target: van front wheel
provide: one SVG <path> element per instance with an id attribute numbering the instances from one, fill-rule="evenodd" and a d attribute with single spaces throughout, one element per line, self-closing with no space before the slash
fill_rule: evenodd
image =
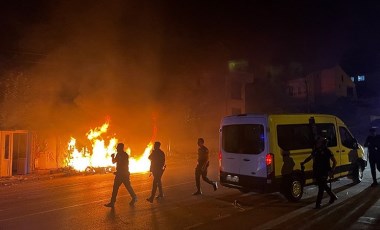
<path id="1" fill-rule="evenodd" d="M 285 183 L 283 183 L 282 188 L 283 193 L 286 198 L 290 201 L 295 202 L 299 201 L 302 197 L 303 193 L 303 188 L 302 177 L 297 175 L 292 175 L 292 176 L 287 178 L 283 178 Z"/>

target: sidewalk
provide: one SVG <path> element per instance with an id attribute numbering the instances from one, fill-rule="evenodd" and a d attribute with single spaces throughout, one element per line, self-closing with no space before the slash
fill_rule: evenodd
<path id="1" fill-rule="evenodd" d="M 73 175 L 73 173 L 67 170 L 61 169 L 54 169 L 50 170 L 46 169 L 48 170 L 37 170 L 30 174 L 24 175 L 16 175 L 9 177 L 0 177 L 0 187 L 10 186 L 22 183 L 40 180 L 44 180 Z"/>

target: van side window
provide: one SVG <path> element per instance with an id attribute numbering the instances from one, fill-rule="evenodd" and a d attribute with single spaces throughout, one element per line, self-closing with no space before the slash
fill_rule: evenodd
<path id="1" fill-rule="evenodd" d="M 309 124 L 297 124 L 293 125 L 278 125 L 277 127 L 278 141 L 279 148 L 280 147 L 284 150 L 292 150 L 303 149 L 312 148 L 313 144 L 311 136 L 311 130 Z"/>
<path id="2" fill-rule="evenodd" d="M 339 129 L 341 140 L 342 145 L 348 148 L 351 148 L 352 150 L 355 140 L 355 139 L 345 127 L 339 127 Z"/>
<path id="3" fill-rule="evenodd" d="M 316 124 L 318 133 L 318 135 L 325 137 L 328 141 L 327 143 L 327 147 L 333 147 L 337 146 L 337 141 L 335 125 L 331 123 L 319 123 L 321 124 Z"/>
<path id="4" fill-rule="evenodd" d="M 312 148 L 314 144 L 313 136 L 311 130 L 311 126 L 308 124 L 294 124 L 290 125 L 277 125 L 278 145 L 284 150 L 295 150 Z M 316 123 L 317 131 L 317 135 L 326 137 L 328 140 L 327 147 L 337 146 L 337 141 L 335 125 L 331 123 Z"/>
<path id="5" fill-rule="evenodd" d="M 260 124 L 241 124 L 237 125 L 229 125 L 223 126 L 222 131 L 222 146 L 223 150 L 230 153 L 251 154 L 258 154 L 264 151 L 265 146 L 264 137 L 264 126 Z"/>

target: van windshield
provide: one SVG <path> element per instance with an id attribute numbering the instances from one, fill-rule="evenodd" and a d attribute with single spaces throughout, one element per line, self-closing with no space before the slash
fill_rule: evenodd
<path id="1" fill-rule="evenodd" d="M 237 125 L 231 125 L 223 126 L 222 131 L 222 149 L 227 152 L 231 153 L 250 154 L 258 154 L 264 151 L 265 146 L 264 143 L 264 129 L 263 125 L 257 124 L 239 124 Z"/>

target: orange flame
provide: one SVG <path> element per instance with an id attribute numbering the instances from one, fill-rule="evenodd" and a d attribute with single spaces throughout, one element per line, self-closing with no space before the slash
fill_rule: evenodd
<path id="1" fill-rule="evenodd" d="M 92 152 L 86 147 L 84 147 L 80 150 L 77 149 L 76 144 L 76 139 L 72 137 L 68 144 L 68 150 L 67 165 L 75 169 L 75 170 L 83 172 L 88 168 L 91 167 L 95 168 L 100 167 L 109 167 L 113 166 L 112 161 L 111 154 L 116 153 L 116 146 L 119 141 L 115 138 L 110 138 L 107 143 L 104 139 L 102 139 L 101 135 L 107 132 L 109 125 L 108 121 L 100 127 L 91 130 L 86 134 L 88 139 L 91 143 L 92 147 Z M 129 169 L 131 173 L 138 173 L 145 172 L 149 171 L 150 165 L 150 161 L 148 158 L 153 146 L 154 145 L 150 142 L 145 149 L 144 153 L 140 157 L 136 158 L 132 157 L 129 158 Z M 126 151 L 131 156 L 131 150 L 129 147 Z"/>

